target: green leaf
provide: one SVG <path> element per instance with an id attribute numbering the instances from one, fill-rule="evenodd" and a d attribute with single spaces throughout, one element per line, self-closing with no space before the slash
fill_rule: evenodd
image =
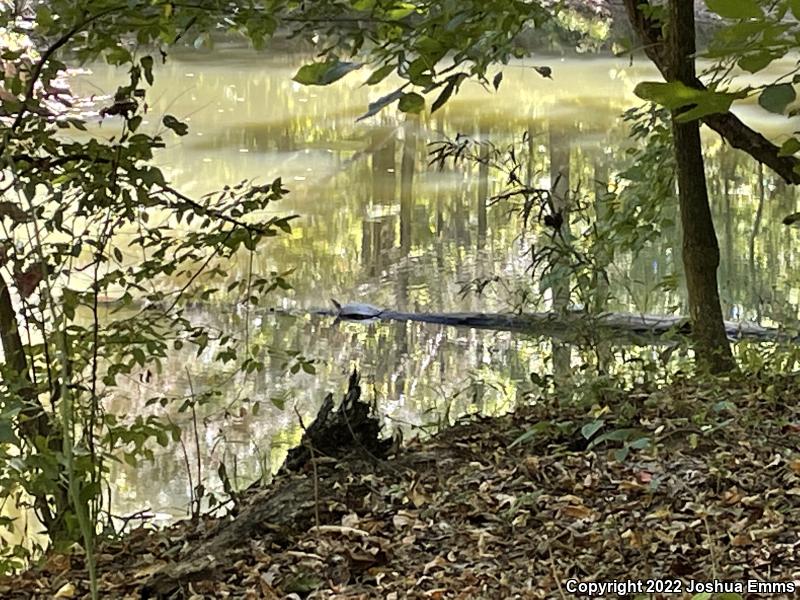
<path id="1" fill-rule="evenodd" d="M 535 437 L 547 432 L 552 428 L 552 424 L 548 421 L 542 421 L 537 423 L 515 439 L 509 446 L 510 449 L 525 442 Z"/>
<path id="2" fill-rule="evenodd" d="M 182 136 L 186 135 L 188 132 L 188 126 L 184 123 L 181 122 L 172 115 L 165 115 L 162 121 L 165 126 L 175 132 L 177 135 Z"/>
<path id="3" fill-rule="evenodd" d="M 592 445 L 598 444 L 604 441 L 622 441 L 624 442 L 631 439 L 635 436 L 644 433 L 640 430 L 635 428 L 619 428 L 603 434 L 597 437 L 594 441 Z"/>
<path id="4" fill-rule="evenodd" d="M 367 85 L 374 85 L 382 81 L 392 73 L 395 69 L 395 65 L 391 64 L 386 64 L 373 72 L 369 77 L 366 82 Z"/>
<path id="5" fill-rule="evenodd" d="M 800 141 L 796 138 L 792 137 L 787 140 L 782 144 L 778 154 L 780 156 L 791 156 L 800 151 Z"/>
<path id="6" fill-rule="evenodd" d="M 301 67 L 294 76 L 293 80 L 304 85 L 328 85 L 340 79 L 349 73 L 360 68 L 363 63 L 347 62 L 340 61 L 337 59 L 333 59 L 325 62 L 313 63 Z"/>
<path id="7" fill-rule="evenodd" d="M 106 61 L 112 65 L 120 65 L 130 61 L 132 57 L 128 50 L 120 46 L 115 46 L 106 53 Z"/>
<path id="8" fill-rule="evenodd" d="M 770 112 L 778 114 L 783 114 L 787 106 L 796 99 L 796 93 L 793 86 L 787 83 L 767 86 L 760 95 L 758 101 L 759 105 Z"/>
<path id="9" fill-rule="evenodd" d="M 503 72 L 501 71 L 497 73 L 493 79 L 493 86 L 496 91 L 498 90 L 501 83 L 503 79 Z"/>
<path id="10" fill-rule="evenodd" d="M 625 446 L 614 451 L 614 455 L 615 459 L 619 462 L 623 462 L 627 457 L 629 453 L 629 447 Z"/>
<path id="11" fill-rule="evenodd" d="M 425 103 L 424 97 L 414 91 L 403 95 L 398 104 L 398 108 L 401 112 L 408 113 L 419 113 L 424 109 Z"/>
<path id="12" fill-rule="evenodd" d="M 392 9 L 386 12 L 386 19 L 391 21 L 400 20 L 408 16 L 416 10 L 415 5 L 407 2 L 398 2 L 394 4 Z"/>
<path id="13" fill-rule="evenodd" d="M 591 422 L 584 425 L 581 429 L 581 433 L 584 438 L 588 440 L 594 436 L 597 432 L 604 424 L 604 420 L 600 419 Z"/>
<path id="14" fill-rule="evenodd" d="M 797 20 L 800 20 L 800 0 L 788 0 L 789 7 L 792 13 Z"/>
<path id="15" fill-rule="evenodd" d="M 751 73 L 755 73 L 764 69 L 774 60 L 782 55 L 781 53 L 775 53 L 767 49 L 762 49 L 757 52 L 750 53 L 740 58 L 737 63 L 739 67 Z"/>
<path id="16" fill-rule="evenodd" d="M 658 82 L 642 82 L 635 87 L 634 92 L 640 98 L 657 103 L 672 111 L 687 107 L 692 107 L 687 111 L 677 116 L 679 120 L 685 122 L 711 114 L 728 112 L 734 99 L 744 98 L 746 92 L 727 93 L 696 89 L 679 82 L 662 83 Z"/>
<path id="17" fill-rule="evenodd" d="M 323 584 L 323 580 L 316 574 L 309 572 L 302 572 L 288 578 L 283 584 L 284 588 L 287 592 L 293 592 L 305 595 L 318 588 Z"/>
<path id="18" fill-rule="evenodd" d="M 759 18 L 764 16 L 759 4 L 758 0 L 706 0 L 706 5 L 711 11 L 724 18 L 737 19 Z"/>
<path id="19" fill-rule="evenodd" d="M 435 62 L 423 55 L 409 63 L 406 73 L 407 79 L 415 86 L 425 87 L 433 83 L 432 72 L 431 65 Z M 427 70 L 430 74 L 424 74 Z"/>
<path id="20" fill-rule="evenodd" d="M 154 62 L 152 56 L 148 56 L 143 57 L 140 61 L 140 63 L 143 69 L 145 78 L 148 84 L 152 86 L 154 80 L 152 72 Z"/>
<path id="21" fill-rule="evenodd" d="M 0 444 L 9 444 L 17 446 L 19 445 L 19 441 L 15 432 L 10 422 L 4 420 L 0 422 Z"/>
<path id="22" fill-rule="evenodd" d="M 369 104 L 368 111 L 356 120 L 360 121 L 375 115 L 376 114 L 385 107 L 401 98 L 404 94 L 401 88 L 388 94 Z"/>
<path id="23" fill-rule="evenodd" d="M 458 84 L 461 80 L 462 74 L 449 77 L 447 83 L 442 91 L 431 106 L 431 113 L 435 112 L 448 101 Z"/>

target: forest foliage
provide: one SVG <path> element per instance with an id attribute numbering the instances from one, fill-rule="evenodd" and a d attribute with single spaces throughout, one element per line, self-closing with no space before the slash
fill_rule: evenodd
<path id="1" fill-rule="evenodd" d="M 189 345 L 199 354 L 210 348 L 215 360 L 246 371 L 262 369 L 265 350 L 193 321 L 184 309 L 187 297 L 207 298 L 228 285 L 250 303 L 288 285 L 283 272 L 229 282 L 224 264 L 237 252 L 269 251 L 268 238 L 291 232 L 291 216 L 264 216 L 266 210 L 288 193 L 282 181 L 234 182 L 217 192 L 194 199 L 172 186 L 153 158 L 170 136 L 186 136 L 188 125 L 166 114 L 157 133 L 142 130 L 157 69 L 177 44 L 209 46 L 219 34 L 244 36 L 258 50 L 277 35 L 313 45 L 317 57 L 298 70 L 293 79 L 304 85 L 330 85 L 358 70 L 368 68 L 367 86 L 397 80 L 396 88 L 365 107 L 364 119 L 392 106 L 405 113 L 439 110 L 469 80 L 480 82 L 489 93 L 502 92 L 503 67 L 530 54 L 522 35 L 533 31 L 574 40 L 590 31 L 575 24 L 607 17 L 598 2 L 565 9 L 560 3 L 511 0 L 446 0 L 439 2 L 384 0 L 332 0 L 302 3 L 272 0 L 259 3 L 200 0 L 189 3 L 155 0 L 50 0 L 46 2 L 2 2 L 0 40 L 0 164 L 4 237 L 0 246 L 0 334 L 5 358 L 0 404 L 0 490 L 20 505 L 30 502 L 54 543 L 82 543 L 90 556 L 98 529 L 111 524 L 106 496 L 109 463 L 122 460 L 134 465 L 152 455 L 151 443 L 171 444 L 181 435 L 173 423 L 155 416 L 128 417 L 107 411 L 104 402 L 120 379 L 158 366 L 164 357 Z M 737 103 L 756 101 L 769 112 L 795 117 L 797 67 L 791 63 L 776 81 L 740 84 L 741 71 L 756 75 L 780 62 L 798 45 L 800 6 L 795 0 L 778 0 L 766 8 L 755 0 L 707 3 L 721 19 L 702 57 L 706 60 L 698 85 L 678 81 L 641 83 L 636 94 L 690 120 L 726 116 Z M 728 142 L 754 155 L 793 184 L 800 180 L 798 137 L 788 137 L 775 146 L 743 124 L 717 120 Z M 99 111 L 71 93 L 66 74 L 71 67 L 102 59 L 128 76 Z M 640 2 L 641 26 L 662 27 L 665 16 L 657 6 Z M 176 404 L 187 411 L 215 394 L 205 396 L 152 398 L 152 405 Z M 3 570 L 19 568 L 29 556 L 23 547 L 12 547 L 0 561 Z M 115 124 L 115 134 L 106 138 L 87 134 L 87 124 L 96 119 Z M 101 320 L 99 308 L 107 296 L 119 301 L 111 318 Z M 639 236 L 621 214 L 613 235 Z M 296 367 L 314 371 L 311 362 L 298 355 Z M 551 76 L 550 66 L 536 65 L 539 75 Z M 665 128 L 652 127 L 664 138 Z"/>

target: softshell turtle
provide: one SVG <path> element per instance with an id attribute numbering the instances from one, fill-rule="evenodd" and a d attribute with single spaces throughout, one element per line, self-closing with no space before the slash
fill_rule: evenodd
<path id="1" fill-rule="evenodd" d="M 365 320 L 377 318 L 385 311 L 373 305 L 362 303 L 349 303 L 343 305 L 333 299 L 331 299 L 337 311 L 337 319 L 360 320 Z"/>

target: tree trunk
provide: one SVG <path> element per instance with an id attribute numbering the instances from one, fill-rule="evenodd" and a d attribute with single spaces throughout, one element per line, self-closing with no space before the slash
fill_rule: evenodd
<path id="1" fill-rule="evenodd" d="M 23 440 L 37 452 L 44 451 L 59 452 L 61 448 L 61 436 L 53 429 L 52 424 L 37 396 L 17 324 L 17 316 L 5 278 L 0 274 L 0 340 L 5 360 L 3 374 L 9 393 L 18 395 L 23 407 L 18 416 L 18 429 Z M 57 480 L 51 491 L 55 505 L 55 511 L 52 510 L 46 493 L 32 493 L 37 516 L 47 530 L 52 539 L 63 537 L 64 525 L 63 520 L 68 503 L 66 490 Z"/>
<path id="2" fill-rule="evenodd" d="M 718 289 L 717 274 L 720 258 L 719 246 L 709 205 L 698 120 L 684 123 L 678 121 L 679 113 L 673 111 L 673 133 L 676 158 L 680 212 L 683 231 L 683 257 L 695 353 L 698 366 L 714 373 L 728 372 L 736 367 L 725 331 Z M 695 78 L 695 33 L 693 0 L 669 0 L 670 14 L 668 40 L 669 70 L 667 79 L 691 85 Z"/>

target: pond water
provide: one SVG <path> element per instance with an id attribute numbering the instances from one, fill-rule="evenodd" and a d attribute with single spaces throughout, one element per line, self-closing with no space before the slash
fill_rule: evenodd
<path id="1" fill-rule="evenodd" d="M 146 127 L 156 128 L 166 112 L 188 122 L 191 132 L 181 139 L 170 135 L 156 160 L 182 192 L 196 196 L 246 178 L 267 181 L 280 176 L 292 193 L 273 208 L 277 214 L 298 214 L 292 234 L 267 241 L 256 254 L 229 266 L 231 278 L 291 269 L 292 290 L 264 296 L 259 307 L 243 310 L 234 297 L 194 311 L 197 318 L 262 342 L 274 352 L 266 372 L 245 377 L 222 370 L 208 356 L 174 355 L 151 381 L 133 380 L 110 400 L 113 411 L 140 413 L 148 397 L 165 394 L 184 395 L 222 384 L 226 397 L 199 415 L 197 443 L 185 414 L 172 416 L 185 427 L 185 453 L 178 445 L 137 470 L 120 467 L 115 471 L 114 510 L 121 515 L 148 508 L 167 518 L 184 514 L 200 456 L 204 484 L 215 489 L 220 461 L 241 485 L 278 466 L 287 448 L 299 440 L 298 412 L 307 424 L 328 390 L 340 395 L 353 367 L 361 372 L 366 398 L 374 400 L 388 427 L 437 426 L 468 412 L 498 413 L 509 409 L 529 390 L 529 374 L 551 372 L 552 341 L 505 333 L 467 330 L 414 323 L 336 323 L 332 317 L 306 314 L 307 309 L 330 307 L 330 298 L 409 311 L 503 311 L 514 307 L 509 288 L 524 284 L 548 306 L 548 295 L 530 280 L 521 223 L 502 206 L 487 206 L 487 198 L 505 184 L 498 175 L 465 165 L 439 171 L 429 166 L 429 143 L 460 132 L 501 144 L 532 135 L 528 168 L 533 183 L 548 188 L 557 173 L 591 199 L 598 181 L 608 182 L 624 162 L 628 140 L 620 112 L 638 103 L 631 90 L 639 80 L 657 78 L 647 63 L 608 58 L 550 59 L 554 78 L 545 80 L 524 62 L 507 67 L 499 94 L 470 83 L 438 113 L 410 119 L 390 109 L 364 121 L 355 121 L 377 97 L 392 90 L 390 81 L 377 90 L 360 85 L 369 73 L 360 71 L 327 88 L 298 86 L 290 78 L 307 57 L 226 49 L 176 56 L 158 70 Z M 710 135 L 706 141 L 710 187 L 722 255 L 720 278 L 726 317 L 770 324 L 797 320 L 797 233 L 779 222 L 797 208 L 795 192 Z M 666 235 L 634 260 L 620 257 L 611 274 L 611 311 L 687 314 L 681 285 L 671 292 L 658 287 L 664 275 L 681 275 L 673 235 Z M 97 66 L 79 84 L 96 93 L 112 93 L 118 80 L 109 69 Z M 287 374 L 285 351 L 295 350 L 315 361 L 316 373 Z M 747 107 L 741 115 L 779 140 L 781 129 L 756 107 Z M 488 286 L 482 295 L 461 293 L 465 283 L 500 274 L 505 285 Z M 247 398 L 235 411 L 226 407 Z"/>

